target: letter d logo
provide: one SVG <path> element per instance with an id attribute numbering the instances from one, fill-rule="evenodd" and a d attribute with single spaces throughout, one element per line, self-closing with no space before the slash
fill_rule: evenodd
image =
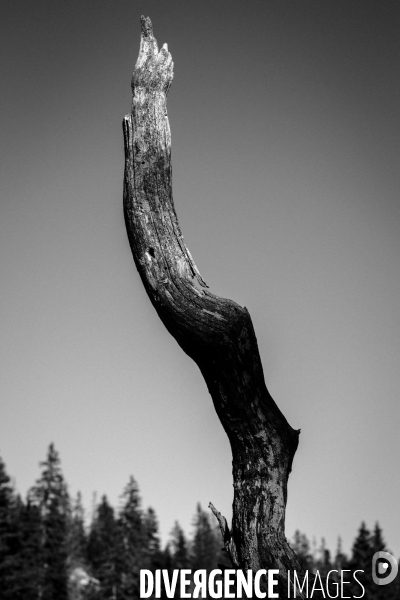
<path id="1" fill-rule="evenodd" d="M 374 554 L 372 561 L 372 577 L 375 584 L 380 585 L 386 585 L 392 582 L 396 577 L 398 573 L 398 565 L 396 560 L 394 556 L 387 552 L 381 551 Z"/>

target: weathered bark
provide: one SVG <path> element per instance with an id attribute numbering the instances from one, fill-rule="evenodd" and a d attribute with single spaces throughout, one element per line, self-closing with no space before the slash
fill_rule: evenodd
<path id="1" fill-rule="evenodd" d="M 280 597 L 287 597 L 286 573 L 288 569 L 302 571 L 296 556 L 288 544 L 284 533 L 288 478 L 298 443 L 299 431 L 292 429 L 270 395 L 266 387 L 256 338 L 249 312 L 231 300 L 218 297 L 208 290 L 184 242 L 173 204 L 171 178 L 171 139 L 166 107 L 166 97 L 173 78 L 173 61 L 166 45 L 159 51 L 153 33 L 150 19 L 141 17 L 142 28 L 140 50 L 132 79 L 132 111 L 123 120 L 125 144 L 124 211 L 128 236 L 136 266 L 149 297 L 163 323 L 181 347 L 198 365 L 205 380 L 217 413 L 229 439 L 232 448 L 234 493 L 232 528 L 228 527 L 226 520 L 210 505 L 219 520 L 226 550 L 234 567 L 254 570 L 276 568 L 281 571 Z"/>

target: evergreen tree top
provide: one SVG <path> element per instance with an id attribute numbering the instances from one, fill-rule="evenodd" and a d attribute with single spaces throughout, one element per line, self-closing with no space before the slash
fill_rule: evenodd
<path id="1" fill-rule="evenodd" d="M 37 480 L 35 484 L 28 493 L 29 500 L 39 505 L 45 513 L 51 506 L 55 504 L 63 508 L 64 512 L 69 511 L 69 500 L 67 488 L 61 469 L 61 463 L 59 455 L 52 442 L 48 448 L 46 460 L 39 463 L 42 468 L 41 476 Z"/>
<path id="2" fill-rule="evenodd" d="M 378 522 L 376 522 L 373 533 L 371 538 L 371 542 L 374 553 L 377 552 L 386 550 L 386 545 L 383 536 L 382 530 Z"/>
<path id="3" fill-rule="evenodd" d="M 9 506 L 13 499 L 14 493 L 13 487 L 11 483 L 11 480 L 6 471 L 6 467 L 1 457 L 0 458 L 0 510 L 5 509 Z"/>

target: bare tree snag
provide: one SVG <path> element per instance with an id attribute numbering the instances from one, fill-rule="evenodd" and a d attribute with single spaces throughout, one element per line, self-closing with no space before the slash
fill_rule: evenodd
<path id="1" fill-rule="evenodd" d="M 132 110 L 123 120 L 125 146 L 124 209 L 127 232 L 135 263 L 147 293 L 162 322 L 181 347 L 197 364 L 205 380 L 219 418 L 228 436 L 232 448 L 234 493 L 232 529 L 214 507 L 210 506 L 219 521 L 226 551 L 234 567 L 254 570 L 276 568 L 280 571 L 280 598 L 287 598 L 286 573 L 288 569 L 303 572 L 296 556 L 286 540 L 284 529 L 288 479 L 300 432 L 292 429 L 267 390 L 254 329 L 247 309 L 228 299 L 221 298 L 211 293 L 201 276 L 183 240 L 173 203 L 171 177 L 171 141 L 166 99 L 173 77 L 173 62 L 166 43 L 159 52 L 150 19 L 141 17 L 141 38 L 139 55 L 132 78 Z"/>

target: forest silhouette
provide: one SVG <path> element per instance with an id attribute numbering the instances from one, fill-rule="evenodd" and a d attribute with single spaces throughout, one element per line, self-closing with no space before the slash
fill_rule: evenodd
<path id="1" fill-rule="evenodd" d="M 222 544 L 221 534 L 216 520 L 210 511 L 205 511 L 198 503 L 193 518 L 193 530 L 189 536 L 176 521 L 165 546 L 161 543 L 156 513 L 153 508 L 143 509 L 138 484 L 132 475 L 123 491 L 117 508 L 112 506 L 105 495 L 94 505 L 90 519 L 86 518 L 80 493 L 72 500 L 62 472 L 60 458 L 54 444 L 50 444 L 45 461 L 40 462 L 41 474 L 24 499 L 15 490 L 2 459 L 0 457 L 0 599 L 6 600 L 135 600 L 139 598 L 139 569 L 165 569 L 171 572 L 175 569 L 207 570 L 231 568 Z M 373 555 L 380 551 L 388 551 L 378 522 L 370 532 L 363 521 L 357 533 L 349 557 L 342 550 L 340 536 L 334 554 L 327 548 L 324 540 L 310 542 L 306 535 L 297 530 L 289 541 L 299 557 L 303 568 L 312 576 L 318 571 L 323 583 L 330 571 L 347 571 L 346 580 L 350 581 L 352 572 L 362 570 L 356 576 L 365 588 L 364 598 L 372 600 L 394 600 L 400 598 L 400 577 L 384 587 L 373 584 L 371 569 Z M 353 591 L 350 583 L 346 588 L 346 593 L 361 594 L 359 584 Z M 180 598 L 178 590 L 175 597 Z"/>

